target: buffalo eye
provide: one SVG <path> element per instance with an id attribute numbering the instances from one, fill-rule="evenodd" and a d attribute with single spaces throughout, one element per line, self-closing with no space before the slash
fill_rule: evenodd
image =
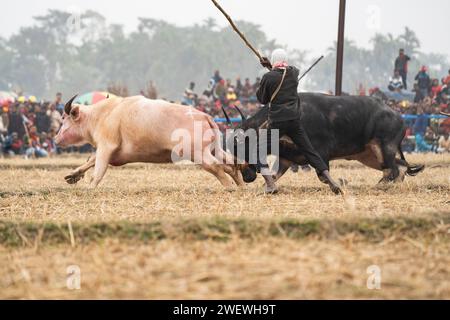
<path id="1" fill-rule="evenodd" d="M 80 113 L 79 107 L 77 105 L 75 108 L 74 106 L 70 112 L 70 115 L 74 120 L 78 120 Z"/>

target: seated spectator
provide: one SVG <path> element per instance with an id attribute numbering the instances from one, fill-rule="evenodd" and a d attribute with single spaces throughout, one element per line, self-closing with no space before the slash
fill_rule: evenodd
<path id="1" fill-rule="evenodd" d="M 449 153 L 450 151 L 450 143 L 449 134 L 450 133 L 446 132 L 439 138 L 438 145 L 438 152 L 445 152 Z"/>
<path id="2" fill-rule="evenodd" d="M 195 106 L 196 102 L 195 95 L 190 89 L 186 89 L 183 96 L 181 103 L 182 105 Z"/>
<path id="3" fill-rule="evenodd" d="M 215 84 L 214 79 L 211 78 L 208 83 L 208 85 L 206 89 L 203 92 L 201 96 L 202 97 L 209 100 L 211 99 L 212 101 L 214 94 Z"/>
<path id="4" fill-rule="evenodd" d="M 443 120 L 440 124 L 440 130 L 441 130 L 446 133 L 450 133 L 450 117 L 447 117 L 447 118 Z"/>
<path id="5" fill-rule="evenodd" d="M 428 144 L 427 144 L 422 135 L 418 134 L 416 134 L 415 136 L 416 150 L 414 151 L 419 152 L 429 152 L 433 151 L 433 146 Z"/>
<path id="6" fill-rule="evenodd" d="M 415 142 L 415 138 L 408 135 L 407 134 L 402 142 L 402 150 L 405 152 L 410 153 L 414 152 L 414 151 L 416 147 Z"/>
<path id="7" fill-rule="evenodd" d="M 53 139 L 46 133 L 48 132 L 42 132 L 40 137 L 40 141 L 42 146 L 42 148 L 46 150 L 48 154 L 53 155 L 51 154 L 56 154 L 56 151 L 57 149 Z"/>
<path id="8" fill-rule="evenodd" d="M 388 88 L 390 91 L 401 92 L 401 91 L 404 87 L 404 85 L 402 79 L 398 70 L 396 70 L 393 77 L 390 77 L 389 82 Z"/>
<path id="9" fill-rule="evenodd" d="M 438 141 L 439 138 L 431 128 L 432 127 L 427 127 L 424 137 L 424 140 L 425 142 L 433 147 L 433 150 L 437 149 Z"/>
<path id="10" fill-rule="evenodd" d="M 4 141 L 3 148 L 3 152 L 8 155 L 12 156 L 14 155 L 18 155 L 22 153 L 23 143 L 23 141 L 19 139 L 18 133 L 17 132 L 13 132 L 13 133 L 6 137 Z"/>
<path id="11" fill-rule="evenodd" d="M 37 133 L 36 127 L 32 126 L 29 131 L 29 134 L 25 135 L 24 139 L 25 151 L 25 158 L 33 158 L 46 157 L 48 156 L 48 152 L 43 148 L 41 144 L 40 137 Z"/>

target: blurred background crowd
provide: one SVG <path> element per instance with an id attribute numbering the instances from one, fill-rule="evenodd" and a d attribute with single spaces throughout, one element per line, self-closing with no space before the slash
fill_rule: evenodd
<path id="1" fill-rule="evenodd" d="M 405 84 L 408 75 L 407 66 L 408 57 L 401 51 L 394 64 L 394 72 L 386 88 L 365 88 L 361 85 L 351 94 L 375 96 L 383 100 L 392 108 L 402 114 L 408 127 L 403 144 L 405 152 L 450 152 L 450 118 L 438 115 L 442 112 L 450 113 L 450 72 L 441 79 L 431 79 L 425 66 L 418 70 L 412 90 L 408 90 Z M 0 91 L 0 136 L 2 156 L 20 155 L 26 158 L 46 157 L 65 152 L 92 152 L 91 147 L 61 149 L 56 146 L 53 139 L 61 126 L 64 106 L 62 93 L 57 93 L 53 101 L 39 101 L 36 97 Z M 255 113 L 260 106 L 255 96 L 261 79 L 238 78 L 233 81 L 222 77 L 219 70 L 215 70 L 204 90 L 197 91 L 195 82 L 190 82 L 184 91 L 182 100 L 177 102 L 184 105 L 190 105 L 214 117 L 222 130 L 229 127 L 223 120 L 222 106 L 228 113 L 237 123 L 240 117 L 236 105 L 247 115 Z M 115 84 L 109 86 L 105 92 L 92 92 L 79 96 L 75 102 L 88 105 L 93 104 L 104 99 L 109 95 L 129 96 L 127 86 Z M 141 95 L 154 99 L 158 98 L 158 92 L 154 83 L 149 81 L 147 88 L 140 91 Z M 402 64 L 397 61 L 403 57 L 406 62 Z M 330 91 L 324 94 L 334 94 Z"/>

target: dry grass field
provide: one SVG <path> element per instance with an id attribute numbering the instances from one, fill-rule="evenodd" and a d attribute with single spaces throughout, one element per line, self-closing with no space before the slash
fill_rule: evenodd
<path id="1" fill-rule="evenodd" d="M 345 197 L 333 195 L 326 185 L 320 183 L 313 172 L 289 173 L 279 181 L 280 193 L 274 196 L 262 195 L 262 178 L 242 189 L 226 192 L 214 177 L 192 165 L 129 165 L 119 168 L 110 168 L 98 190 L 88 190 L 86 178 L 74 186 L 66 184 L 63 178 L 69 171 L 85 161 L 87 157 L 66 157 L 40 160 L 0 159 L 0 298 L 75 298 L 247 299 L 382 298 L 450 298 L 450 155 L 407 155 L 409 162 L 427 164 L 427 169 L 416 177 L 407 177 L 404 183 L 396 185 L 376 185 L 382 174 L 354 162 L 340 161 L 332 163 L 332 176 L 348 180 Z M 81 273 L 81 289 L 69 290 L 67 267 L 77 265 Z M 374 265 L 380 269 L 380 289 L 369 289 L 367 268 Z"/>

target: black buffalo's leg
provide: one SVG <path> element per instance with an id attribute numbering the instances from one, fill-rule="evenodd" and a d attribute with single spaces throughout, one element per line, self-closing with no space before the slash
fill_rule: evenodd
<path id="1" fill-rule="evenodd" d="M 382 167 L 384 175 L 380 182 L 399 182 L 403 181 L 405 174 L 407 170 L 407 166 L 400 164 L 396 157 L 397 154 L 400 150 L 400 146 L 404 136 L 405 130 L 401 127 L 393 125 L 391 132 L 395 133 L 394 135 L 390 135 L 386 134 L 380 141 L 380 145 L 383 158 L 383 165 Z"/>
<path id="2" fill-rule="evenodd" d="M 393 182 L 398 182 L 402 181 L 407 168 L 407 167 L 401 165 L 399 166 L 396 156 L 400 149 L 401 142 L 404 138 L 405 130 L 404 124 L 395 117 L 392 117 L 392 112 L 382 111 L 374 119 L 374 126 L 373 130 L 375 139 L 373 141 L 375 145 L 378 144 L 381 152 L 381 160 L 378 153 L 376 153 L 377 157 L 380 161 L 381 169 L 383 172 L 383 177 L 380 181 L 380 183 Z"/>
<path id="3" fill-rule="evenodd" d="M 316 173 L 318 178 L 321 182 L 325 184 L 329 184 L 329 182 L 324 175 L 322 175 L 316 168 Z M 319 154 L 321 158 L 325 164 L 328 169 L 329 167 L 329 159 L 327 155 L 326 155 L 322 152 L 318 151 Z"/>
<path id="4" fill-rule="evenodd" d="M 269 174 L 265 175 L 264 174 L 262 175 L 265 181 L 265 193 L 270 194 L 274 194 L 278 193 L 278 187 L 276 186 L 275 179 L 272 177 L 274 176 Z"/>
<path id="5" fill-rule="evenodd" d="M 383 177 L 380 181 L 380 183 L 393 182 L 399 177 L 400 173 L 399 169 L 396 163 L 396 159 L 397 147 L 393 141 L 387 143 L 381 142 L 381 150 L 383 157 L 383 163 L 382 167 L 383 173 Z"/>
<path id="6" fill-rule="evenodd" d="M 277 165 L 278 169 L 276 174 L 275 174 L 273 178 L 274 178 L 275 182 L 277 181 L 286 173 L 293 163 L 292 161 L 282 158 L 278 157 L 277 158 L 275 165 Z"/>
<path id="7" fill-rule="evenodd" d="M 288 128 L 289 135 L 292 140 L 298 147 L 300 151 L 304 156 L 307 160 L 311 166 L 315 168 L 319 178 L 322 181 L 326 181 L 332 191 L 336 194 L 341 194 L 342 192 L 339 185 L 333 180 L 329 172 L 328 157 L 322 158 L 323 155 L 319 154 L 314 148 L 311 143 L 307 134 L 300 122 L 300 120 L 296 120 L 291 122 L 291 124 Z"/>
<path id="8" fill-rule="evenodd" d="M 398 152 L 402 158 L 403 157 L 404 157 L 402 152 L 401 149 L 401 144 L 404 138 L 406 129 L 402 129 L 404 130 L 399 130 L 398 134 L 397 134 L 395 139 L 392 144 L 395 144 L 395 149 L 394 161 L 394 165 L 397 169 L 398 175 L 394 178 L 394 182 L 401 182 L 403 181 L 408 170 L 408 163 L 404 160 L 400 160 L 396 158 L 395 157 Z"/>
<path id="9" fill-rule="evenodd" d="M 270 127 L 266 135 L 258 135 L 258 151 L 257 160 L 258 164 L 257 165 L 265 181 L 265 193 L 270 194 L 274 194 L 278 192 L 278 187 L 277 189 L 276 183 L 273 172 L 269 167 L 267 160 L 267 156 L 272 152 L 270 144 L 271 138 L 271 129 Z M 265 146 L 266 152 L 262 152 L 261 146 Z"/>

